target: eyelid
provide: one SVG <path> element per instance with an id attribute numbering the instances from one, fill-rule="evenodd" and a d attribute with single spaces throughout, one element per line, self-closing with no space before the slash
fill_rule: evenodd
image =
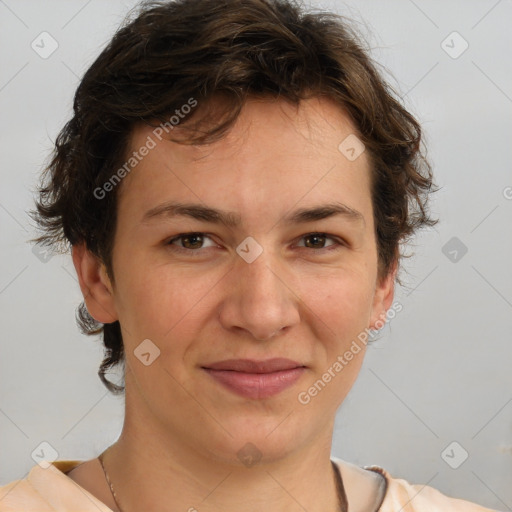
<path id="1" fill-rule="evenodd" d="M 317 249 L 317 251 L 321 251 L 323 249 L 328 249 L 326 248 L 331 247 L 334 245 L 346 245 L 346 244 L 340 237 L 323 232 L 315 231 L 301 235 L 298 240 L 302 240 L 309 236 L 318 235 L 327 239 L 330 239 L 336 243 L 334 243 L 329 246 L 322 248 Z"/>
<path id="2" fill-rule="evenodd" d="M 174 241 L 185 238 L 185 237 L 190 236 L 197 235 L 204 239 L 210 239 L 214 243 L 212 236 L 208 233 L 202 232 L 185 232 L 187 233 L 182 233 L 173 237 L 165 243 L 171 245 Z M 198 249 L 188 249 L 184 247 L 180 247 L 179 245 L 176 245 L 177 248 L 185 251 L 192 252 L 196 252 L 204 248 L 202 247 Z"/>
<path id="3" fill-rule="evenodd" d="M 300 242 L 309 236 L 318 235 L 327 239 L 331 239 L 334 243 L 325 247 L 317 248 L 308 248 L 304 246 L 298 246 L 302 248 L 308 249 L 312 252 L 320 253 L 338 249 L 342 247 L 346 247 L 347 245 L 346 241 L 335 235 L 318 231 L 313 231 L 301 235 L 298 239 Z M 178 240 L 190 236 L 197 235 L 204 239 L 210 239 L 215 246 L 219 247 L 213 239 L 211 234 L 204 232 L 185 232 L 177 235 L 166 241 L 166 245 L 173 245 L 173 250 L 180 252 L 184 252 L 189 254 L 194 253 L 199 253 L 205 249 L 211 249 L 214 245 L 207 247 L 201 247 L 197 249 L 189 249 L 172 243 Z"/>

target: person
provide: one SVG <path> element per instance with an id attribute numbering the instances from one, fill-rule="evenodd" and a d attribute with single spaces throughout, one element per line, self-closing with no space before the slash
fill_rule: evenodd
<path id="1" fill-rule="evenodd" d="M 335 13 L 310 12 L 290 0 L 177 0 L 141 4 L 134 19 L 126 21 L 85 74 L 74 96 L 74 114 L 57 138 L 53 157 L 44 175 L 34 216 L 43 232 L 36 242 L 71 252 L 84 300 L 79 309 L 80 326 L 87 335 L 102 335 L 106 354 L 98 374 L 111 393 L 125 393 L 125 420 L 120 438 L 93 460 L 47 460 L 34 466 L 26 477 L 0 488 L 0 510 L 147 511 L 360 511 L 483 511 L 488 509 L 394 477 L 378 466 L 360 467 L 330 455 L 335 414 L 357 378 L 371 331 L 381 328 L 393 307 L 395 282 L 399 282 L 401 245 L 420 228 L 435 224 L 428 207 L 429 194 L 435 189 L 431 167 L 423 152 L 421 127 L 384 81 L 349 22 Z M 124 370 L 124 387 L 109 381 L 104 375 L 119 364 Z"/>

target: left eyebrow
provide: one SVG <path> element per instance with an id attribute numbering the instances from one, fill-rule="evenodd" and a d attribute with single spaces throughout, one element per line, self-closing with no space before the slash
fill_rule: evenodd
<path id="1" fill-rule="evenodd" d="M 197 220 L 224 225 L 231 228 L 239 226 L 241 222 L 240 215 L 234 212 L 227 211 L 204 206 L 196 203 L 188 203 L 166 202 L 147 211 L 142 218 L 142 223 L 146 223 L 156 218 L 164 217 L 169 218 L 177 216 L 186 216 Z M 341 203 L 330 203 L 307 208 L 297 209 L 284 216 L 280 223 L 298 224 L 312 222 L 335 216 L 342 216 L 351 221 L 365 224 L 364 216 L 360 212 Z"/>
<path id="2" fill-rule="evenodd" d="M 298 209 L 285 216 L 283 219 L 284 222 L 293 223 L 301 223 L 312 222 L 338 215 L 352 221 L 359 222 L 365 224 L 364 216 L 358 211 L 341 203 L 329 203 L 329 204 L 317 206 L 310 208 L 306 208 Z"/>

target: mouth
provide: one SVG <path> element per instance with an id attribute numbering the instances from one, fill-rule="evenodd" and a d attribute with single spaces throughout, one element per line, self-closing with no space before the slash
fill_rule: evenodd
<path id="1" fill-rule="evenodd" d="M 218 383 L 237 395 L 252 399 L 263 399 L 277 395 L 297 382 L 305 371 L 307 367 L 298 362 L 282 358 L 275 358 L 266 360 L 235 359 L 222 361 L 202 366 L 203 370 Z"/>

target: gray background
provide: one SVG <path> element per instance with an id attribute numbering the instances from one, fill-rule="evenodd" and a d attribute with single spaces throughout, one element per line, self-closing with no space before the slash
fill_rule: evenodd
<path id="1" fill-rule="evenodd" d="M 405 286 L 398 289 L 396 298 L 404 307 L 369 350 L 359 379 L 337 416 L 333 454 L 360 465 L 380 464 L 397 477 L 435 487 L 443 492 L 501 510 L 512 510 L 512 384 L 510 335 L 512 324 L 512 198 L 511 146 L 512 125 L 511 0 L 348 1 L 310 2 L 354 18 L 371 45 L 375 59 L 390 71 L 386 76 L 424 127 L 426 142 L 441 191 L 436 194 L 432 209 L 442 222 L 434 229 L 423 233 L 414 240 L 415 256 L 406 262 Z M 32 195 L 54 139 L 70 114 L 72 97 L 80 76 L 107 42 L 134 1 L 67 0 L 57 1 L 0 0 L 0 98 L 1 162 L 0 219 L 2 258 L 0 269 L 1 352 L 0 363 L 0 485 L 24 476 L 35 463 L 30 454 L 45 440 L 57 450 L 59 459 L 89 459 L 116 440 L 122 425 L 124 399 L 111 397 L 96 375 L 102 356 L 101 341 L 80 335 L 73 316 L 81 298 L 70 256 L 55 256 L 45 263 L 35 256 L 27 240 L 35 235 L 25 211 L 32 207 Z M 57 50 L 44 60 L 30 46 L 44 30 L 58 42 Z M 466 40 L 470 47 L 456 58 Z"/>

